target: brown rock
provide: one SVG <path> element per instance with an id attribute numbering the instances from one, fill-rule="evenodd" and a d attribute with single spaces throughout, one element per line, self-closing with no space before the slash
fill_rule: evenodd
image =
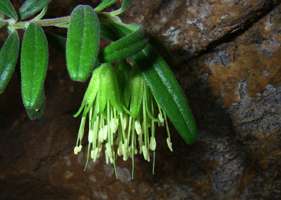
<path id="1" fill-rule="evenodd" d="M 235 0 L 210 0 L 204 1 L 200 0 L 196 1 L 185 0 L 179 1 L 171 1 L 159 0 L 155 1 L 145 0 L 141 0 L 137 1 L 133 1 L 133 3 L 125 18 L 130 22 L 135 22 L 143 24 L 148 33 L 165 44 L 169 50 L 175 50 L 180 52 L 184 51 L 184 56 L 189 58 L 211 46 L 222 39 L 247 27 L 258 19 L 280 1 L 264 0 L 243 0 L 239 1 Z"/>

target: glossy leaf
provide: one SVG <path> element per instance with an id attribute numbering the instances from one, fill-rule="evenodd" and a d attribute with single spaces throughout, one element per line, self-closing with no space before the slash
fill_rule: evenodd
<path id="1" fill-rule="evenodd" d="M 117 0 L 102 0 L 100 3 L 95 9 L 96 12 L 100 12 L 107 8 L 108 8 L 117 2 L 115 1 Z"/>
<path id="2" fill-rule="evenodd" d="M 182 90 L 173 73 L 170 69 L 167 63 L 157 54 L 152 51 L 151 47 L 148 47 L 141 53 L 136 57 L 136 61 L 137 61 L 140 67 L 148 67 L 143 70 L 143 75 L 147 84 L 150 88 L 154 97 L 160 106 L 165 112 L 172 123 L 185 141 L 185 142 L 190 144 L 194 142 L 197 136 L 197 130 L 194 118 L 190 109 L 188 105 L 187 100 Z"/>
<path id="3" fill-rule="evenodd" d="M 19 51 L 20 42 L 19 37 L 17 31 L 15 31 L 11 33 L 10 34 L 5 42 L 2 47 L 0 53 L 0 94 L 2 94 L 5 90 L 15 70 L 16 65 L 18 57 Z"/>
<path id="4" fill-rule="evenodd" d="M 48 43 L 44 32 L 42 28 L 32 23 L 28 27 L 24 34 L 22 45 L 21 54 L 21 81 L 22 97 L 23 103 L 30 118 L 35 119 L 39 118 L 43 113 L 45 103 L 44 84 L 46 77 L 47 68 L 48 64 Z"/>
<path id="5" fill-rule="evenodd" d="M 23 20 L 28 18 L 39 12 L 48 5 L 51 1 L 52 0 L 25 0 L 23 4 L 20 8 L 19 11 L 21 19 Z"/>
<path id="6" fill-rule="evenodd" d="M 100 40 L 100 25 L 99 20 L 96 14 L 93 9 L 89 6 L 84 5 L 80 5 L 75 8 L 72 13 L 67 35 L 66 50 L 67 69 L 72 80 L 77 81 L 86 81 L 91 74 L 93 68 L 96 63 L 99 50 Z"/>
<path id="7" fill-rule="evenodd" d="M 7 16 L 16 20 L 18 19 L 18 17 L 15 9 L 10 0 L 0 0 L 0 13 L 1 13 Z"/>

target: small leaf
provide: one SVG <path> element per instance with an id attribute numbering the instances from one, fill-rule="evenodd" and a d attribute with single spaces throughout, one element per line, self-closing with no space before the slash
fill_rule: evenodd
<path id="1" fill-rule="evenodd" d="M 117 2 L 115 1 L 117 0 L 102 0 L 101 2 L 95 9 L 96 12 L 100 12 L 107 8 L 108 8 Z"/>
<path id="2" fill-rule="evenodd" d="M 23 20 L 28 18 L 39 12 L 49 4 L 51 0 L 25 0 L 22 6 L 20 7 L 19 11 L 21 19 Z"/>
<path id="3" fill-rule="evenodd" d="M 0 13 L 1 13 L 7 16 L 16 20 L 18 19 L 18 17 L 16 11 L 14 7 L 10 1 L 11 0 L 0 0 Z"/>
<path id="4" fill-rule="evenodd" d="M 44 88 L 44 84 L 46 77 L 47 70 L 48 64 L 48 43 L 45 35 L 43 29 L 39 26 L 31 22 L 24 34 L 21 52 L 21 80 L 22 100 L 28 114 L 31 119 L 36 119 L 42 116 L 44 110 L 45 100 Z"/>
<path id="5" fill-rule="evenodd" d="M 5 42 L 2 47 L 0 53 L 0 94 L 2 94 L 5 90 L 15 70 L 16 65 L 18 57 L 19 51 L 20 42 L 19 37 L 17 31 L 15 31 L 11 33 L 10 34 Z"/>
<path id="6" fill-rule="evenodd" d="M 77 81 L 86 81 L 91 74 L 93 68 L 96 63 L 99 50 L 100 38 L 100 25 L 99 20 L 96 14 L 93 9 L 89 6 L 81 5 L 76 7 L 73 11 L 71 15 L 70 23 L 67 35 L 66 50 L 67 69 L 72 80 Z"/>
<path id="7" fill-rule="evenodd" d="M 167 63 L 157 54 L 152 51 L 151 47 L 147 47 L 144 51 L 137 56 L 136 59 L 140 67 L 144 66 L 148 66 L 149 68 L 144 69 L 143 74 L 146 82 L 150 88 L 154 97 L 160 106 L 165 112 L 171 121 L 186 143 L 193 143 L 197 136 L 197 130 L 195 122 L 191 111 L 188 105 L 187 100 L 182 90 L 173 73 L 170 69 Z"/>

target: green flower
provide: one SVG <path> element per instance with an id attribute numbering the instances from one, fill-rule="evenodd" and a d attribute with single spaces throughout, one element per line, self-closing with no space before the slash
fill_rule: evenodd
<path id="1" fill-rule="evenodd" d="M 134 153 L 137 154 L 137 153 L 142 154 L 144 159 L 149 162 L 151 161 L 151 154 L 153 157 L 153 171 L 154 173 L 155 157 L 155 153 L 157 144 L 156 141 L 156 126 L 166 126 L 167 134 L 168 134 L 167 141 L 168 147 L 173 152 L 171 140 L 170 133 L 167 121 L 167 116 L 153 97 L 140 72 L 136 70 L 132 70 L 130 74 L 127 87 L 125 89 L 125 99 L 129 121 L 129 127 L 127 131 L 126 129 L 127 135 L 122 142 L 121 140 L 118 147 L 118 155 L 122 155 L 124 160 L 127 160 L 127 152 L 122 150 L 125 149 L 129 150 L 129 158 L 131 156 L 133 169 L 134 169 Z M 127 148 L 122 148 L 125 144 Z"/>
<path id="2" fill-rule="evenodd" d="M 140 72 L 135 69 L 129 68 L 125 65 L 116 67 L 116 68 L 109 64 L 103 64 L 94 70 L 88 87 L 85 94 L 81 107 L 75 116 L 82 114 L 82 117 L 74 153 L 77 154 L 82 150 L 84 133 L 87 119 L 88 119 L 88 131 L 87 164 L 89 160 L 97 161 L 104 151 L 105 159 L 107 164 L 112 164 L 115 169 L 117 156 L 121 157 L 125 160 L 132 159 L 132 176 L 134 173 L 134 159 L 137 154 L 143 155 L 144 160 L 150 161 L 153 155 L 153 170 L 155 163 L 156 139 L 156 126 L 166 126 L 168 136 L 167 141 L 168 147 L 172 152 L 172 146 L 168 124 L 166 115 L 155 100 L 145 82 Z"/>

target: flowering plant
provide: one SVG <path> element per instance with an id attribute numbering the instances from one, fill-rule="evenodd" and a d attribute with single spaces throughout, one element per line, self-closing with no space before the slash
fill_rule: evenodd
<path id="1" fill-rule="evenodd" d="M 146 161 L 153 161 L 153 170 L 155 163 L 155 153 L 157 146 L 157 127 L 162 126 L 166 127 L 168 148 L 173 151 L 168 121 L 168 118 L 186 143 L 191 143 L 195 140 L 197 132 L 195 123 L 184 94 L 167 63 L 153 47 L 146 36 L 142 27 L 136 24 L 125 24 L 118 16 L 126 10 L 129 4 L 130 0 L 123 0 L 119 9 L 112 11 L 106 10 L 118 2 L 114 0 L 102 0 L 95 8 L 85 5 L 78 5 L 69 16 L 50 19 L 44 19 L 50 0 L 25 0 L 19 11 L 19 15 L 9 0 L 0 0 L 0 27 L 8 29 L 9 35 L 0 52 L 0 94 L 4 92 L 14 72 L 19 54 L 20 56 L 22 101 L 30 119 L 38 119 L 44 114 L 45 100 L 44 83 L 46 78 L 48 62 L 48 42 L 43 27 L 53 26 L 67 30 L 66 40 L 60 36 L 54 36 L 65 44 L 67 67 L 70 78 L 74 81 L 85 82 L 90 78 L 82 103 L 75 117 L 82 116 L 76 144 L 74 148 L 74 154 L 80 153 L 85 143 L 84 136 L 87 132 L 87 164 L 90 160 L 96 161 L 104 151 L 106 163 L 111 164 L 115 167 L 118 155 L 125 160 L 130 158 L 132 162 L 132 175 L 134 171 L 134 156 L 140 153 Z M 25 30 L 20 50 L 21 41 L 18 35 L 20 29 Z M 107 45 L 101 49 L 101 40 L 106 41 Z"/>

